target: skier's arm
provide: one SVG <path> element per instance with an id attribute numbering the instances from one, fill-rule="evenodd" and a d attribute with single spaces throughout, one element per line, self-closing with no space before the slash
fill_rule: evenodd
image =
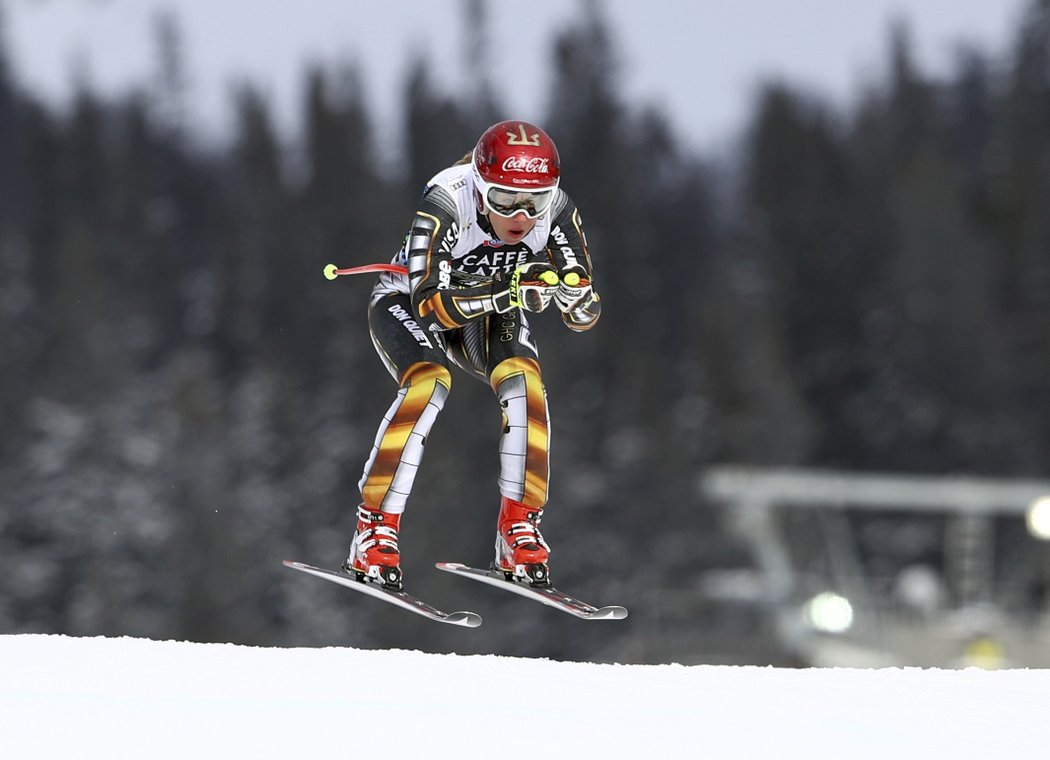
<path id="1" fill-rule="evenodd" d="M 563 321 L 571 329 L 578 332 L 588 330 L 596 324 L 601 314 L 601 301 L 593 283 L 593 270 L 578 209 L 567 195 L 560 193 L 551 212 L 554 216 L 547 250 L 549 258 L 558 271 L 561 283 L 554 297 L 555 302 L 562 314 Z"/>
<path id="2" fill-rule="evenodd" d="M 472 283 L 452 280 L 460 273 L 453 272 L 452 251 L 459 240 L 460 230 L 454 203 L 443 188 L 433 186 L 423 198 L 417 211 L 406 244 L 407 259 L 413 307 L 426 329 L 446 330 L 461 327 L 473 319 L 492 313 L 497 310 L 491 283 L 485 280 Z"/>

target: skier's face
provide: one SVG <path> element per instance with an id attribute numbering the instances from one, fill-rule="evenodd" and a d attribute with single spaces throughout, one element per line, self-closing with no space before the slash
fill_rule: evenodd
<path id="1" fill-rule="evenodd" d="M 497 237 L 508 245 L 521 241 L 535 226 L 537 220 L 528 218 L 526 212 L 522 211 L 510 217 L 504 217 L 494 213 L 487 214 L 490 223 Z"/>

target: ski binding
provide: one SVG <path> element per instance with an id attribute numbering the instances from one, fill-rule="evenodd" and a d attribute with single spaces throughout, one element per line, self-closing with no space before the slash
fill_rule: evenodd
<path id="1" fill-rule="evenodd" d="M 494 570 L 484 570 L 459 563 L 442 563 L 435 564 L 438 569 L 510 591 L 586 620 L 614 620 L 626 618 L 628 614 L 627 609 L 616 604 L 599 608 L 571 597 L 550 586 L 532 586 L 527 581 L 508 578 L 506 573 Z"/>
<path id="2" fill-rule="evenodd" d="M 483 620 L 478 614 L 468 611 L 446 613 L 403 591 L 385 587 L 381 583 L 367 580 L 361 580 L 350 574 L 316 567 L 295 561 L 286 560 L 282 563 L 288 567 L 344 586 L 371 596 L 434 621 L 448 624 L 473 628 L 480 626 Z"/>

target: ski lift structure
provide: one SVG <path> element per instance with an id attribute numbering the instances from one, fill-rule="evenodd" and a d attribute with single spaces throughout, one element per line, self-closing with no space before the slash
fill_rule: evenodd
<path id="1" fill-rule="evenodd" d="M 760 600 L 772 613 L 777 637 L 801 662 L 815 666 L 870 667 L 1050 667 L 1050 481 L 859 473 L 841 471 L 725 465 L 706 468 L 697 485 L 705 501 L 722 505 L 730 530 L 747 544 L 754 558 Z"/>

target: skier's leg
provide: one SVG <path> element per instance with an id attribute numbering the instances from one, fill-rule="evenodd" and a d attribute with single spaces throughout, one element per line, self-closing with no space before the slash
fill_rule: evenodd
<path id="1" fill-rule="evenodd" d="M 451 389 L 451 378 L 443 348 L 435 336 L 424 333 L 412 318 L 408 296 L 395 295 L 383 297 L 369 311 L 369 327 L 375 347 L 386 367 L 399 383 L 397 395 L 381 422 L 359 484 L 363 503 L 358 508 L 357 527 L 345 569 L 376 578 L 391 586 L 401 586 L 398 541 L 400 520 L 422 458 L 425 440 Z"/>
<path id="2" fill-rule="evenodd" d="M 549 585 L 548 561 L 550 549 L 538 529 L 548 495 L 549 461 L 549 413 L 537 350 L 523 312 L 515 311 L 490 318 L 488 345 L 488 380 L 498 399 L 502 410 L 502 429 L 499 446 L 501 506 L 497 525 L 495 565 L 498 569 L 525 579 L 534 585 Z"/>
<path id="3" fill-rule="evenodd" d="M 371 453 L 359 483 L 363 502 L 367 508 L 395 514 L 403 512 L 422 458 L 425 440 L 444 404 L 451 387 L 451 375 L 446 367 L 432 362 L 418 362 L 407 367 L 401 376 L 398 394 L 380 424 Z"/>
<path id="4" fill-rule="evenodd" d="M 518 309 L 473 322 L 449 337 L 448 356 L 461 368 L 490 385 L 496 394 L 502 410 L 499 487 L 502 495 L 536 509 L 542 508 L 547 501 L 548 457 L 548 411 L 537 351 L 524 315 Z"/>
<path id="5" fill-rule="evenodd" d="M 518 501 L 531 508 L 540 509 L 546 504 L 549 472 L 549 415 L 539 362 L 534 358 L 522 356 L 505 359 L 495 366 L 490 376 L 490 383 L 499 401 L 502 412 L 502 431 L 499 448 L 500 456 L 500 471 L 499 484 L 502 497 Z"/>

